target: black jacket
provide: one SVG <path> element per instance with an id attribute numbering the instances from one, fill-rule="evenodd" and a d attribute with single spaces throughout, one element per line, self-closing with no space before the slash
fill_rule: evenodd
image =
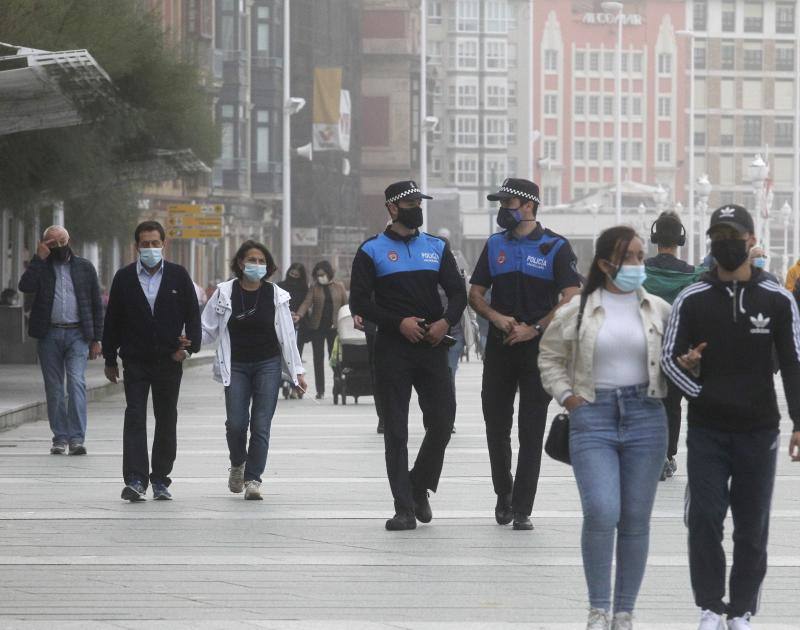
<path id="1" fill-rule="evenodd" d="M 359 248 L 353 262 L 351 279 L 350 305 L 352 313 L 376 323 L 381 332 L 397 332 L 401 321 L 407 317 L 418 317 L 434 322 L 444 317 L 451 326 L 459 322 L 467 303 L 466 287 L 449 246 L 443 239 L 422 232 L 403 238 L 388 227 L 384 232 L 364 242 Z M 449 305 L 444 309 L 438 290 L 439 285 L 443 288 Z"/>
<path id="2" fill-rule="evenodd" d="M 119 270 L 115 275 L 110 292 L 106 314 L 103 341 L 103 353 L 107 366 L 117 366 L 117 353 L 124 360 L 147 360 L 168 357 L 179 348 L 179 338 L 185 326 L 185 334 L 192 342 L 189 352 L 199 352 L 202 336 L 199 308 L 195 288 L 189 274 L 182 266 L 164 261 L 163 275 L 153 314 L 138 278 L 136 262 Z"/>
<path id="3" fill-rule="evenodd" d="M 50 329 L 51 315 L 54 301 L 56 276 L 51 255 L 45 261 L 34 255 L 18 284 L 20 292 L 34 294 L 29 320 L 28 333 L 31 338 L 44 338 Z M 67 263 L 70 267 L 70 272 L 77 301 L 78 311 L 83 337 L 88 341 L 100 341 L 103 336 L 103 307 L 96 270 L 90 261 L 73 254 Z"/>
<path id="4" fill-rule="evenodd" d="M 667 376 L 685 393 L 689 400 L 688 423 L 724 431 L 739 432 L 778 427 L 780 416 L 773 382 L 772 361 L 773 344 L 777 351 L 789 412 L 796 431 L 800 429 L 800 316 L 792 295 L 754 267 L 751 279 L 743 283 L 722 283 L 715 271 L 705 274 L 700 281 L 688 287 L 676 299 L 665 335 L 662 365 Z M 704 341 L 708 344 L 702 355 L 699 373 L 689 374 L 679 366 L 676 358 Z"/>

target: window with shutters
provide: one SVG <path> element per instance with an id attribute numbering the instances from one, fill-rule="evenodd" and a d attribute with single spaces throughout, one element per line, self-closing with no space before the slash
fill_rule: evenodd
<path id="1" fill-rule="evenodd" d="M 583 72 L 585 68 L 585 52 L 581 51 L 576 51 L 574 58 L 574 70 L 577 72 Z"/>
<path id="2" fill-rule="evenodd" d="M 786 34 L 790 34 L 794 33 L 795 27 L 795 2 L 778 2 L 775 9 L 776 29 L 776 33 Z"/>
<path id="3" fill-rule="evenodd" d="M 707 2 L 704 0 L 695 0 L 693 4 L 693 29 L 696 31 L 705 31 L 707 28 Z"/>
<path id="4" fill-rule="evenodd" d="M 545 51 L 544 57 L 545 65 L 545 71 L 550 72 L 558 72 L 558 51 L 549 49 Z"/>
<path id="5" fill-rule="evenodd" d="M 759 116 L 745 116 L 743 122 L 743 146 L 762 146 L 762 118 Z"/>
<path id="6" fill-rule="evenodd" d="M 720 146 L 733 146 L 735 129 L 733 117 L 722 117 L 720 120 Z"/>
<path id="7" fill-rule="evenodd" d="M 672 74 L 672 53 L 658 53 L 658 73 L 663 75 L 664 74 Z"/>
<path id="8" fill-rule="evenodd" d="M 600 56 L 599 52 L 590 52 L 589 57 L 589 70 L 592 72 L 599 72 L 599 60 Z"/>
<path id="9" fill-rule="evenodd" d="M 585 95 L 576 95 L 574 98 L 574 114 L 577 116 L 583 116 L 585 112 Z"/>
<path id="10" fill-rule="evenodd" d="M 774 82 L 774 108 L 777 110 L 794 110 L 794 98 L 795 94 L 794 83 L 793 81 L 782 80 Z"/>
<path id="11" fill-rule="evenodd" d="M 734 32 L 736 27 L 736 0 L 722 0 L 721 25 L 721 30 L 724 32 Z"/>
<path id="12" fill-rule="evenodd" d="M 671 160 L 671 143 L 667 142 L 658 142 L 657 147 L 657 161 L 660 163 L 669 163 Z"/>
<path id="13" fill-rule="evenodd" d="M 599 115 L 599 96 L 593 95 L 589 95 L 589 115 L 594 116 Z"/>
<path id="14" fill-rule="evenodd" d="M 603 160 L 610 161 L 614 159 L 614 142 L 610 141 L 603 141 Z"/>
<path id="15" fill-rule="evenodd" d="M 590 161 L 598 161 L 599 157 L 599 142 L 595 141 L 590 141 L 588 144 L 588 156 Z"/>
<path id="16" fill-rule="evenodd" d="M 788 45 L 777 43 L 775 50 L 775 69 L 778 71 L 794 71 L 795 61 L 795 52 L 793 44 Z"/>
<path id="17" fill-rule="evenodd" d="M 731 70 L 735 69 L 735 62 L 736 48 L 734 42 L 722 42 L 720 50 L 721 54 L 721 58 L 720 62 L 722 70 Z"/>
<path id="18" fill-rule="evenodd" d="M 671 97 L 667 96 L 659 96 L 658 99 L 658 116 L 663 117 L 671 117 L 672 113 L 672 101 Z"/>
<path id="19" fill-rule="evenodd" d="M 743 61 L 744 61 L 744 70 L 763 70 L 763 46 L 759 43 L 751 43 L 749 42 L 745 44 Z"/>
<path id="20" fill-rule="evenodd" d="M 585 142 L 582 140 L 576 140 L 574 143 L 574 154 L 573 156 L 575 160 L 579 160 L 581 161 L 585 159 Z"/>
<path id="21" fill-rule="evenodd" d="M 555 94 L 546 94 L 544 98 L 544 111 L 545 115 L 554 116 L 558 114 L 558 96 Z"/>
<path id="22" fill-rule="evenodd" d="M 603 112 L 604 116 L 613 116 L 614 112 L 614 96 L 603 96 Z"/>
<path id="23" fill-rule="evenodd" d="M 744 31 L 747 33 L 763 33 L 763 17 L 764 3 L 760 0 L 746 0 L 744 6 Z"/>
<path id="24" fill-rule="evenodd" d="M 775 146 L 782 147 L 792 147 L 794 138 L 794 126 L 792 118 L 776 118 L 774 125 L 775 139 L 774 137 Z"/>

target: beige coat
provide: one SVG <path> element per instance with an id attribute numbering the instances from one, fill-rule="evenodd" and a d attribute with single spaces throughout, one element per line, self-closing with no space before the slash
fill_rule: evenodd
<path id="1" fill-rule="evenodd" d="M 554 318 L 541 339 L 538 363 L 544 389 L 558 402 L 569 391 L 591 403 L 595 401 L 595 386 L 593 375 L 594 351 L 598 333 L 603 323 L 604 311 L 601 302 L 601 289 L 589 295 L 580 329 L 580 336 L 577 353 L 574 353 L 577 319 L 580 303 L 580 295 L 575 296 L 570 302 L 557 310 Z M 640 299 L 640 310 L 647 341 L 647 357 L 649 378 L 648 397 L 663 399 L 666 395 L 666 382 L 660 367 L 660 362 L 663 336 L 671 308 L 668 302 L 641 289 L 637 293 Z M 572 376 L 574 368 L 574 383 Z"/>
<path id="2" fill-rule="evenodd" d="M 297 311 L 297 315 L 302 318 L 308 313 L 308 326 L 310 330 L 318 330 L 320 327 L 325 298 L 324 287 L 315 281 L 308 292 L 304 301 Z M 328 286 L 330 291 L 332 302 L 332 327 L 335 328 L 337 324 L 337 316 L 340 308 L 347 303 L 347 292 L 343 284 L 337 281 L 332 281 Z"/>

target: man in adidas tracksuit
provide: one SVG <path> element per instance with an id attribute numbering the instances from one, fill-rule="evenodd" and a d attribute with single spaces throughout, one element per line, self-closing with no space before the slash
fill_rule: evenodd
<path id="1" fill-rule="evenodd" d="M 767 544 L 770 508 L 779 446 L 779 414 L 772 374 L 772 347 L 777 348 L 790 418 L 794 425 L 788 448 L 793 461 L 800 461 L 800 318 L 793 296 L 750 264 L 747 253 L 755 244 L 753 219 L 742 206 L 730 205 L 714 211 L 710 223 L 711 252 L 718 266 L 682 292 L 675 302 L 666 333 L 662 364 L 667 375 L 689 398 L 687 514 L 690 572 L 696 604 L 702 609 L 700 630 L 724 630 L 723 614 L 728 614 L 728 629 L 739 630 L 750 628 L 750 615 L 756 613 L 760 587 L 767 570 Z M 724 601 L 726 562 L 722 544 L 724 519 L 729 506 L 734 520 L 734 548 L 727 606 Z"/>

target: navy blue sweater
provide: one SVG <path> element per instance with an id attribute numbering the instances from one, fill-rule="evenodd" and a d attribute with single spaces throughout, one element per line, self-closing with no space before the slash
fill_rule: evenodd
<path id="1" fill-rule="evenodd" d="M 163 275 L 153 314 L 140 284 L 135 262 L 117 271 L 113 280 L 106 312 L 102 347 L 106 365 L 116 367 L 118 354 L 124 361 L 131 360 L 145 361 L 168 357 L 179 349 L 179 338 L 184 328 L 186 335 L 192 342 L 189 352 L 199 352 L 202 337 L 199 308 L 194 285 L 188 273 L 182 266 L 164 261 Z"/>

